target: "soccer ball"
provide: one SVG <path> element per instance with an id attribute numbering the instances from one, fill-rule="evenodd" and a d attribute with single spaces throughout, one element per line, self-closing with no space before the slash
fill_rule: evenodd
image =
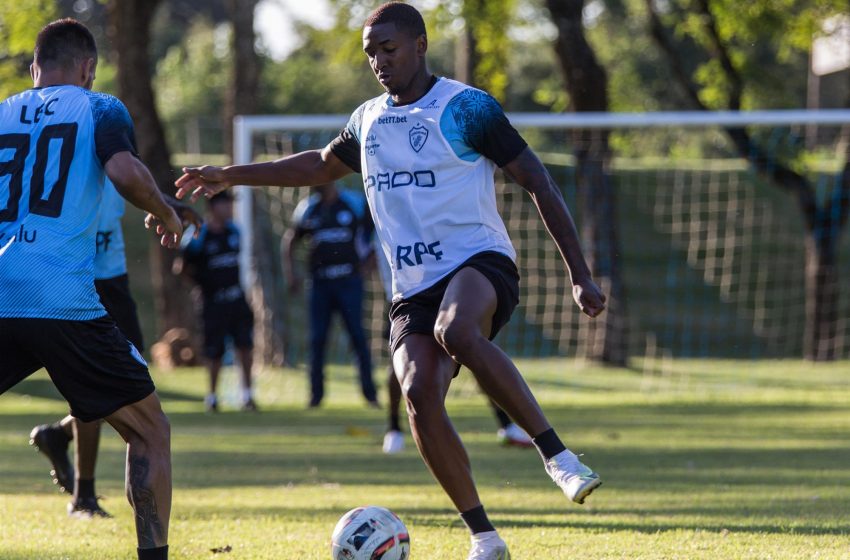
<path id="1" fill-rule="evenodd" d="M 334 530 L 332 537 L 332 560 L 408 560 L 410 547 L 408 531 L 403 522 L 392 512 L 386 508 L 375 506 L 366 506 L 353 509 L 341 517 Z"/>

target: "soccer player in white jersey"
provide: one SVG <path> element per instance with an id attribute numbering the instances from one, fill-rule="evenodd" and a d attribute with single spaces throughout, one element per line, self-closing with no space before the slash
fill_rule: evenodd
<path id="1" fill-rule="evenodd" d="M 159 192 L 148 170 L 137 157 L 132 121 L 124 105 L 112 96 L 91 92 L 97 64 L 97 48 L 89 30 L 76 20 L 66 19 L 47 24 L 37 35 L 31 72 L 35 87 L 8 98 L 0 106 L 0 255 L 0 395 L 43 366 L 71 408 L 71 415 L 87 423 L 104 417 L 127 443 L 127 495 L 134 512 L 140 560 L 166 560 L 171 497 L 170 430 L 144 359 L 107 314 L 94 288 L 94 266 L 99 208 L 107 176 L 126 200 L 158 217 L 162 244 L 175 248 L 183 230 L 180 220 Z"/>
<path id="2" fill-rule="evenodd" d="M 395 371 L 400 376 L 414 438 L 424 461 L 455 505 L 473 535 L 469 560 L 501 560 L 508 557 L 507 547 L 488 520 L 473 481 L 468 456 L 447 415 L 443 400 L 460 363 L 472 371 L 483 390 L 529 434 L 543 457 L 546 470 L 571 500 L 580 503 L 601 483 L 599 477 L 563 445 L 510 358 L 490 341 L 508 319 L 518 300 L 518 279 L 514 250 L 496 208 L 493 173 L 498 166 L 528 191 L 566 264 L 572 283 L 573 298 L 583 312 L 593 318 L 604 310 L 605 297 L 594 282 L 581 250 L 575 225 L 553 179 L 506 118 L 498 103 L 483 91 L 431 74 L 426 64 L 427 38 L 422 16 L 409 5 L 392 1 L 377 8 L 368 18 L 363 29 L 363 47 L 372 69 L 386 93 L 361 105 L 335 140 L 323 149 L 302 152 L 271 162 L 240 166 L 188 168 L 177 182 L 179 196 L 210 196 L 233 185 L 316 185 L 360 171 L 380 242 L 393 270 L 393 293 L 391 346 Z"/>

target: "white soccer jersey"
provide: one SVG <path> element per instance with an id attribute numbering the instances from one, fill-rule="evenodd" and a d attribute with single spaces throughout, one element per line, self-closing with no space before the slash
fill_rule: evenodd
<path id="1" fill-rule="evenodd" d="M 381 246 L 392 268 L 394 300 L 406 298 L 433 285 L 474 255 L 486 251 L 495 251 L 515 260 L 516 253 L 497 209 L 494 184 L 495 163 L 470 146 L 471 129 L 483 136 L 493 130 L 484 123 L 489 119 L 507 123 L 501 108 L 489 95 L 459 82 L 442 78 L 419 101 L 403 106 L 393 106 L 387 94 L 367 102 L 354 115 L 361 115 L 354 132 L 360 145 L 360 165 L 367 197 Z"/>

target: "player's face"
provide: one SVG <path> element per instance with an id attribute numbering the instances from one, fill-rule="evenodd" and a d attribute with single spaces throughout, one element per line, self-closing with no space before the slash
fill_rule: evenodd
<path id="1" fill-rule="evenodd" d="M 368 58 L 370 66 L 379 82 L 387 92 L 394 96 L 401 95 L 409 89 L 413 80 L 423 63 L 427 42 L 424 36 L 412 37 L 407 33 L 398 29 L 394 23 L 386 23 L 373 26 L 366 26 L 363 31 L 363 48 Z"/>
<path id="2" fill-rule="evenodd" d="M 232 220 L 233 216 L 233 204 L 229 201 L 218 201 L 210 206 L 210 212 L 218 221 L 225 222 Z"/>

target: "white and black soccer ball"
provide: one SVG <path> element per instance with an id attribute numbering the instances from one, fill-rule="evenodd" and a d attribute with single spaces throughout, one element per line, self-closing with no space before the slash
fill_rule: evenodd
<path id="1" fill-rule="evenodd" d="M 406 526 L 395 514 L 386 508 L 375 506 L 364 506 L 352 510 L 343 515 L 335 527 L 332 537 L 332 560 L 408 560 L 410 547 L 409 536 Z"/>

